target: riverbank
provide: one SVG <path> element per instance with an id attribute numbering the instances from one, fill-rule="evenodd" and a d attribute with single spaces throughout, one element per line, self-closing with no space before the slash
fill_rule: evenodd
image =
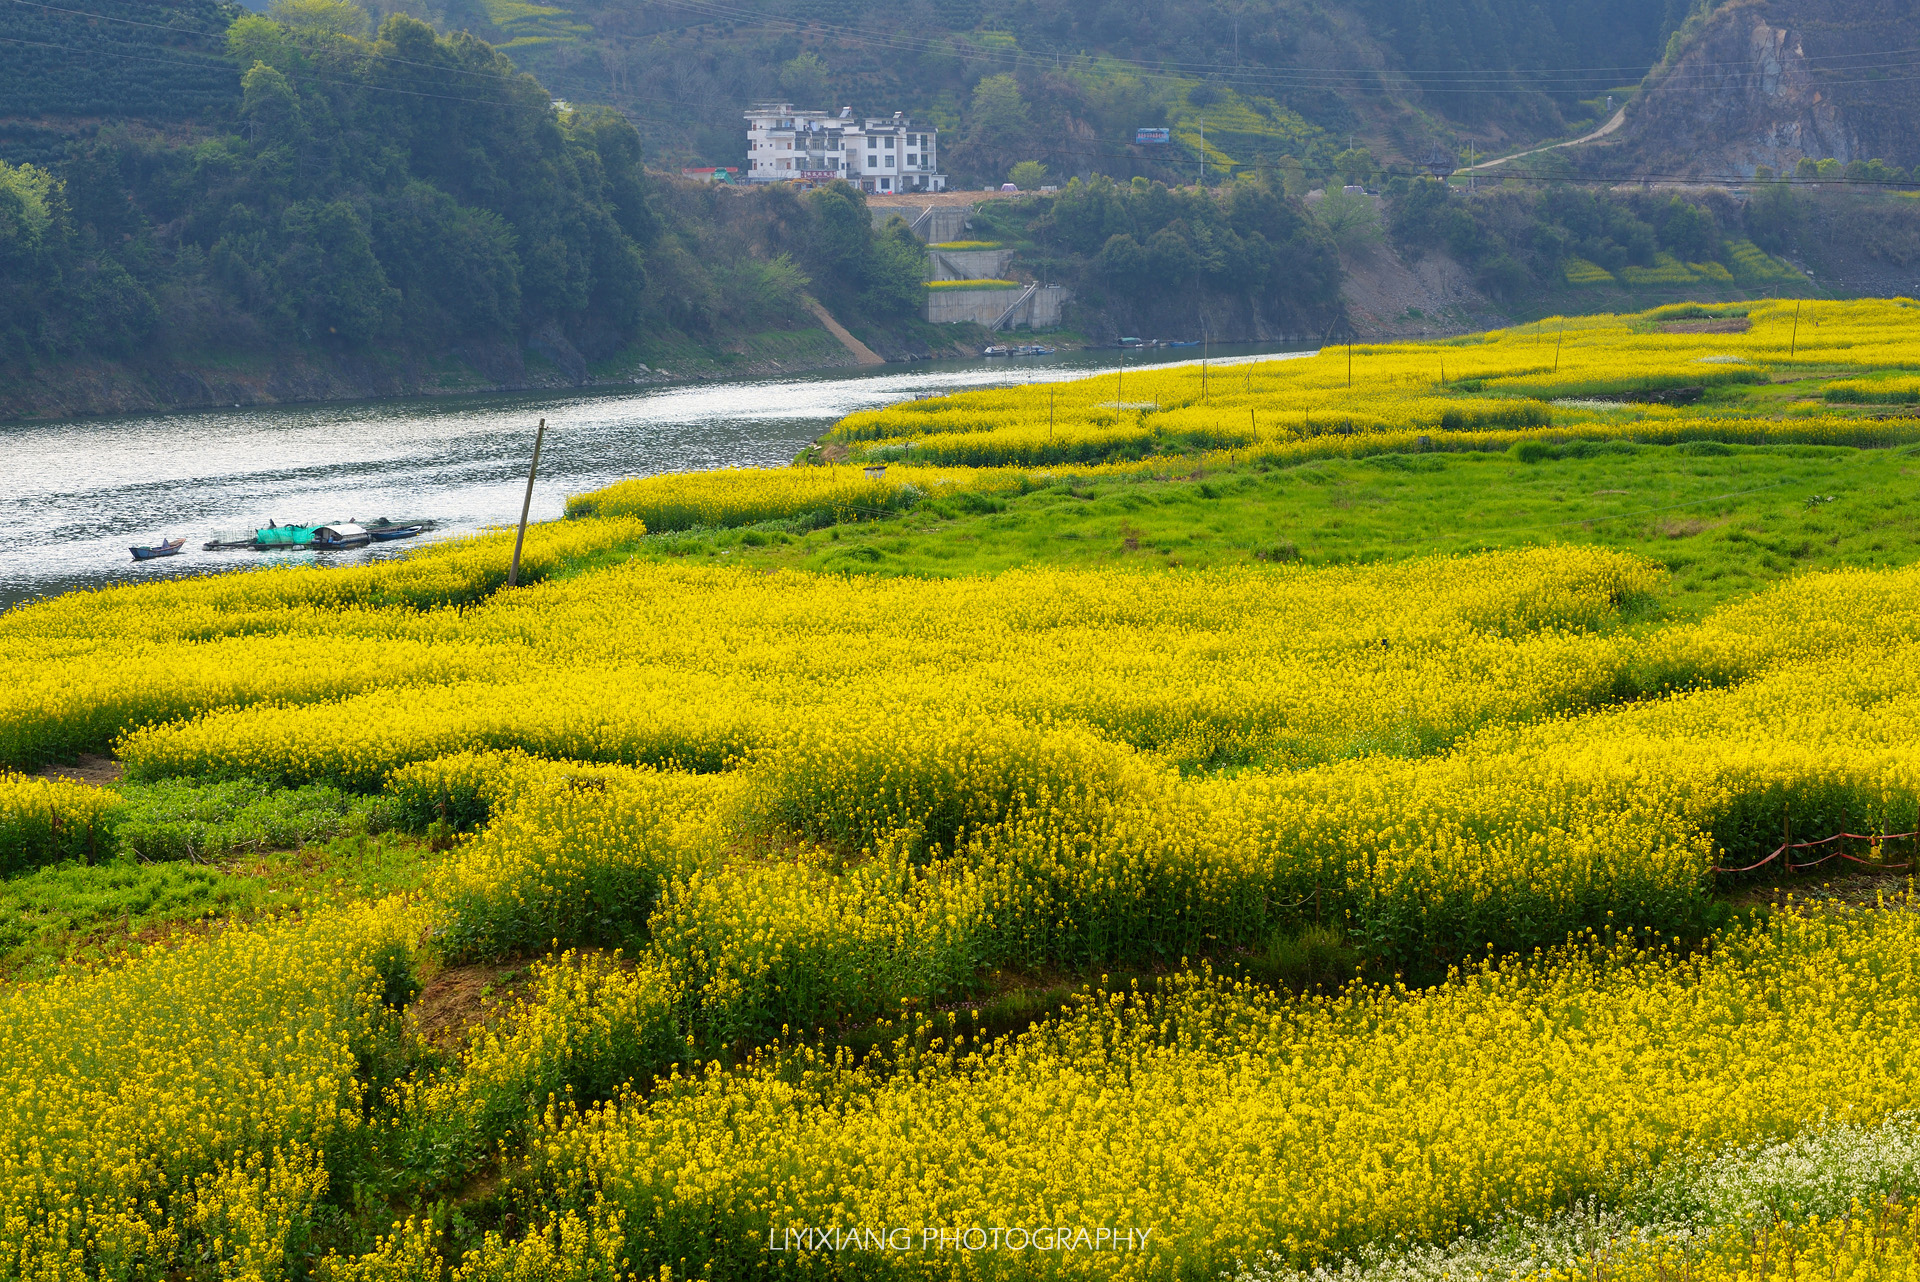
<path id="1" fill-rule="evenodd" d="M 860 368 L 860 359 L 822 325 L 718 336 L 705 342 L 673 330 L 656 331 L 603 359 L 591 360 L 555 329 L 534 332 L 524 344 L 472 343 L 433 353 L 406 350 L 346 351 L 318 345 L 215 352 L 175 352 L 161 346 L 118 359 L 90 356 L 0 371 L 0 424 L 200 410 L 500 393 L 659 387 L 726 379 L 782 377 Z M 910 320 L 889 327 L 853 326 L 854 337 L 889 363 L 975 357 L 989 338 L 979 326 L 938 326 Z"/>
<path id="2" fill-rule="evenodd" d="M 910 360 L 864 367 L 805 360 L 818 352 L 762 344 L 750 358 L 775 373 L 723 378 L 697 348 L 651 353 L 647 371 L 593 371 L 602 383 L 459 395 L 442 386 L 437 394 L 274 403 L 266 396 L 289 389 L 268 385 L 239 408 L 230 400 L 199 409 L 16 423 L 0 431 L 0 471 L 11 483 L 0 496 L 0 526 L 13 536 L 0 548 L 0 608 L 60 592 L 283 560 L 349 564 L 381 553 L 207 552 L 200 546 L 213 530 L 292 520 L 374 519 L 403 513 L 435 519 L 434 539 L 456 536 L 518 519 L 536 423 L 549 425 L 531 510 L 536 520 L 559 517 L 567 496 L 637 475 L 734 467 L 782 467 L 846 414 L 958 390 L 1072 378 L 1116 369 L 1119 352 L 1070 352 L 1011 360 Z M 187 550 L 166 560 L 134 563 L 127 549 L 163 536 L 187 537 Z M 1196 353 L 1165 349 L 1126 355 L 1127 367 L 1175 363 Z M 1275 350 L 1215 347 L 1215 363 Z M 344 385 L 320 383 L 291 388 L 305 393 Z"/>

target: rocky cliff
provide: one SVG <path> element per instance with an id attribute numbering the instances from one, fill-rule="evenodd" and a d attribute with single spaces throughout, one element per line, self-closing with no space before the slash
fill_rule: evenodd
<path id="1" fill-rule="evenodd" d="M 1654 72 L 1615 141 L 1592 148 L 1584 159 L 1598 173 L 1714 180 L 1751 177 L 1758 165 L 1789 171 L 1801 158 L 1879 159 L 1908 168 L 1920 162 L 1920 67 L 1911 51 L 1920 46 L 1920 8 L 1910 0 L 1739 0 L 1721 7 L 1675 59 Z"/>

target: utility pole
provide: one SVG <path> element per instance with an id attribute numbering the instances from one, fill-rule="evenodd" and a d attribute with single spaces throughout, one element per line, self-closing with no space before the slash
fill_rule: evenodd
<path id="1" fill-rule="evenodd" d="M 1198 118 L 1199 136 L 1199 186 L 1203 189 L 1205 185 L 1206 157 L 1204 134 L 1204 114 Z"/>
<path id="2" fill-rule="evenodd" d="M 543 417 L 539 424 L 523 502 L 523 506 L 507 580 L 507 587 L 516 587 L 524 537 L 530 510 L 530 506 L 544 435 L 545 422 Z"/>

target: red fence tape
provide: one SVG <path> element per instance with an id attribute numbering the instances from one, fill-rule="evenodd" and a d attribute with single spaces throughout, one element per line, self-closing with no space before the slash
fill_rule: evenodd
<path id="1" fill-rule="evenodd" d="M 1722 874 L 1735 874 L 1755 871 L 1783 855 L 1788 855 L 1786 866 L 1789 872 L 1799 868 L 1811 868 L 1837 857 L 1881 871 L 1898 871 L 1910 868 L 1911 864 L 1889 865 L 1875 864 L 1840 851 L 1836 851 L 1806 863 L 1794 864 L 1790 851 L 1826 845 L 1845 840 L 1880 842 L 1920 836 L 1920 832 L 1906 832 L 1873 836 L 1847 833 L 1836 834 L 1824 839 L 1784 844 L 1766 857 L 1753 864 L 1738 868 L 1714 866 L 1709 871 Z"/>

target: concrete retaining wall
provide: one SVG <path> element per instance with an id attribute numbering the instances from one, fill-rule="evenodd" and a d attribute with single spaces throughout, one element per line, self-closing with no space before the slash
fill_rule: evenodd
<path id="1" fill-rule="evenodd" d="M 1013 255 L 1012 250 L 988 250 L 946 251 L 934 250 L 929 252 L 929 262 L 933 280 L 966 280 L 1004 278 L 1009 263 Z"/>
<path id="2" fill-rule="evenodd" d="M 971 322 L 991 327 L 1021 296 L 1021 290 L 948 289 L 928 290 L 924 317 L 935 323 Z M 1064 305 L 1071 295 L 1064 286 L 1042 285 L 1025 300 L 1004 328 L 1050 328 L 1060 324 Z"/>
<path id="3" fill-rule="evenodd" d="M 944 204 L 932 206 L 929 215 L 927 207 L 910 204 L 876 204 L 870 197 L 869 208 L 874 226 L 879 227 L 897 215 L 908 223 L 917 237 L 925 243 L 940 243 L 965 238 L 966 225 L 973 208 L 972 204 Z"/>

